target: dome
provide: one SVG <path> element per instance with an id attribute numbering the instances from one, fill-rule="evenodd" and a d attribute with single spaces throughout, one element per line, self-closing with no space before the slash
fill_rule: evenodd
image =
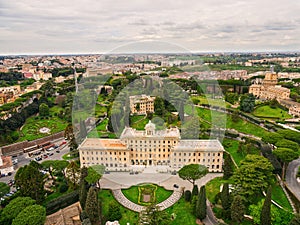
<path id="1" fill-rule="evenodd" d="M 147 125 L 146 123 L 145 130 L 149 130 L 154 131 L 156 127 L 155 128 L 155 124 L 151 122 L 151 121 L 150 119 Z"/>

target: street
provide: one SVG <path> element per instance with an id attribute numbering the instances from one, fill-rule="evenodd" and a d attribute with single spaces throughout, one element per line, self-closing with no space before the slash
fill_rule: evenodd
<path id="1" fill-rule="evenodd" d="M 286 183 L 287 185 L 297 198 L 300 202 L 300 184 L 297 180 L 296 177 L 297 171 L 298 173 L 298 168 L 300 165 L 300 158 L 297 158 L 299 159 L 293 161 L 289 163 L 286 173 Z"/>
<path id="2" fill-rule="evenodd" d="M 33 161 L 35 157 L 37 157 L 38 156 L 27 157 L 27 154 L 22 154 L 24 155 L 18 156 L 15 158 L 14 159 L 18 158 L 18 163 L 14 166 L 14 170 L 10 176 L 1 177 L 0 180 L 0 182 L 8 183 L 10 180 L 14 180 L 14 175 L 15 177 L 16 172 L 19 168 L 29 164 L 32 159 Z M 49 160 L 61 160 L 63 155 L 69 152 L 69 148 L 67 143 L 49 152 L 53 153 L 53 155 L 52 156 L 48 156 L 48 158 L 44 159 L 42 159 L 42 160 L 38 162 L 41 163 L 44 161 Z M 55 144 L 59 145 L 63 140 L 64 139 L 59 139 L 55 141 L 52 142 Z M 58 153 L 55 151 L 57 150 L 61 151 Z M 45 154 L 47 153 L 42 153 Z"/>

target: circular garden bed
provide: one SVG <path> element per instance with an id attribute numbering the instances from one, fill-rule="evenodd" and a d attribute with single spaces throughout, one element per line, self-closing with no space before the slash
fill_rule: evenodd
<path id="1" fill-rule="evenodd" d="M 170 197 L 173 192 L 174 191 L 167 190 L 160 186 L 153 184 L 140 184 L 140 185 L 130 187 L 130 188 L 126 189 L 122 189 L 122 193 L 124 194 L 126 198 L 133 202 L 137 204 L 146 206 L 155 203 L 160 203 Z"/>

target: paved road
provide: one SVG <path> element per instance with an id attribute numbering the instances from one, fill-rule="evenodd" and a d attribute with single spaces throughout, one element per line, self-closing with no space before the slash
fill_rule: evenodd
<path id="1" fill-rule="evenodd" d="M 30 163 L 30 160 L 32 160 L 37 156 L 33 157 L 27 157 L 27 154 L 22 154 L 24 155 L 17 156 L 18 162 L 18 164 L 14 166 L 14 170 L 15 169 L 11 176 L 2 177 L 0 178 L 0 182 L 2 182 L 6 183 L 10 180 L 14 179 L 15 174 L 17 170 L 21 167 Z M 62 156 L 68 152 L 69 152 L 69 148 L 66 144 L 51 152 L 55 153 L 54 154 L 45 159 L 43 159 L 40 161 L 38 162 L 40 163 L 47 160 L 58 160 L 62 159 Z M 59 144 L 63 141 L 60 139 L 57 140 L 52 143 Z M 57 153 L 56 150 L 60 149 L 60 153 Z"/>
<path id="2" fill-rule="evenodd" d="M 293 161 L 289 163 L 288 168 L 287 166 L 286 177 L 286 183 L 289 188 L 294 194 L 298 199 L 300 202 L 300 183 L 297 181 L 296 176 L 296 175 L 298 171 L 298 167 L 300 166 L 300 158 L 298 159 Z"/>

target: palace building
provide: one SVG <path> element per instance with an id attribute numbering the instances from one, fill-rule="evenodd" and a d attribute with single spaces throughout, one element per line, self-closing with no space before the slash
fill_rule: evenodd
<path id="1" fill-rule="evenodd" d="M 267 72 L 264 79 L 261 84 L 252 84 L 249 88 L 249 93 L 251 93 L 256 97 L 265 100 L 270 100 L 275 99 L 280 100 L 285 99 L 289 99 L 290 94 L 290 90 L 287 88 L 277 85 L 278 79 L 278 77 L 276 73 L 271 72 Z"/>
<path id="2" fill-rule="evenodd" d="M 178 170 L 185 165 L 195 163 L 207 166 L 210 172 L 221 172 L 222 170 L 223 156 L 224 148 L 218 140 L 181 140 L 179 128 L 175 127 L 163 130 L 156 130 L 155 125 L 150 121 L 146 125 L 144 131 L 139 131 L 130 127 L 126 127 L 123 131 L 119 139 L 86 138 L 79 147 L 80 161 L 82 166 L 88 167 L 94 165 L 100 164 L 105 166 L 108 171 L 129 171 L 134 166 L 142 165 L 145 166 L 167 166 L 173 170 Z"/>
<path id="3" fill-rule="evenodd" d="M 130 96 L 130 108 L 131 114 L 145 115 L 148 113 L 154 113 L 154 103 L 155 97 L 153 97 L 145 95 L 137 95 L 135 96 Z"/>

